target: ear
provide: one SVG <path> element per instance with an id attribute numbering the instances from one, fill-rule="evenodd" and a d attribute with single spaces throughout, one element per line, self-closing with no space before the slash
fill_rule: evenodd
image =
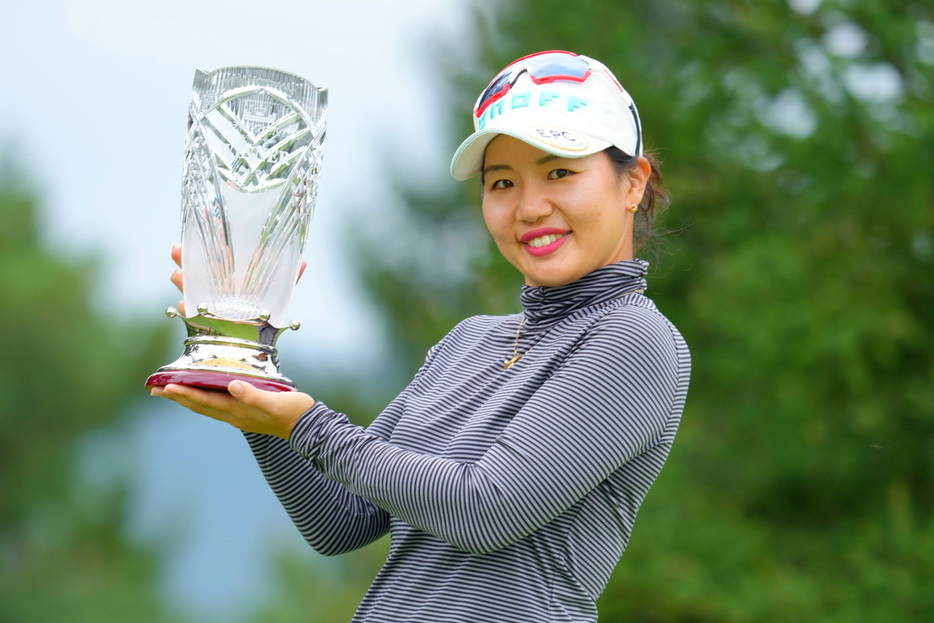
<path id="1" fill-rule="evenodd" d="M 647 158 L 639 156 L 634 166 L 630 168 L 625 172 L 626 178 L 629 183 L 629 189 L 627 197 L 627 205 L 636 205 L 640 203 L 651 175 L 651 165 Z"/>

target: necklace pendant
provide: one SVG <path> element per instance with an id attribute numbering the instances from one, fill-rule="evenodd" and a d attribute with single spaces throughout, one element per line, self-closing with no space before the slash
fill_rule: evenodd
<path id="1" fill-rule="evenodd" d="M 504 369 L 508 370 L 511 366 L 517 362 L 522 356 L 523 355 L 517 354 L 514 357 L 509 360 L 505 361 L 504 362 Z"/>

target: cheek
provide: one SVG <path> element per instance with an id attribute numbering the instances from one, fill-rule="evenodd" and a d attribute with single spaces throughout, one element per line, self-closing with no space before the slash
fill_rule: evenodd
<path id="1" fill-rule="evenodd" d="M 491 202 L 484 200 L 482 207 L 482 215 L 487 228 L 491 235 L 496 239 L 500 238 L 504 233 L 504 229 L 507 224 L 505 216 L 501 210 L 497 210 L 495 205 Z"/>

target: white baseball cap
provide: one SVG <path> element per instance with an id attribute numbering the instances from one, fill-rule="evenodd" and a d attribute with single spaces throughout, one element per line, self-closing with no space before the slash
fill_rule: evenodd
<path id="1" fill-rule="evenodd" d="M 486 147 L 499 134 L 509 135 L 546 152 L 563 157 L 584 157 L 614 146 L 631 156 L 641 156 L 643 152 L 641 126 L 637 109 L 631 97 L 603 64 L 586 56 L 564 51 L 547 51 L 524 57 L 514 62 L 501 71 L 480 96 L 475 104 L 473 117 L 475 132 L 464 141 L 456 151 L 451 164 L 452 176 L 458 180 L 465 180 L 481 172 Z"/>

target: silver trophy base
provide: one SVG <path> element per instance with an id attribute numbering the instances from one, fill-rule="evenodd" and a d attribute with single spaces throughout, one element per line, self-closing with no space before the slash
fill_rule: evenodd
<path id="1" fill-rule="evenodd" d="M 275 342 L 284 329 L 274 327 L 268 323 L 268 315 L 255 319 L 238 321 L 223 319 L 208 313 L 201 307 L 197 316 L 182 319 L 186 325 L 189 335 L 184 344 L 184 353 L 176 361 L 161 367 L 146 380 L 146 387 L 180 384 L 215 390 L 226 390 L 230 382 L 237 380 L 249 383 L 263 390 L 283 392 L 296 390 L 295 384 L 279 371 Z M 180 315 L 173 307 L 166 312 L 171 318 Z M 289 328 L 298 329 L 298 322 L 293 322 Z"/>

